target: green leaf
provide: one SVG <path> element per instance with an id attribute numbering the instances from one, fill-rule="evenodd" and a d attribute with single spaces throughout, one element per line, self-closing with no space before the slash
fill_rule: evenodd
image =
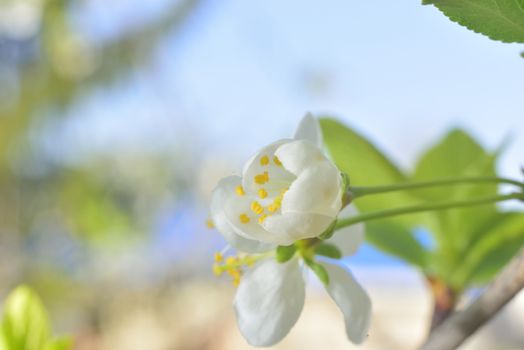
<path id="1" fill-rule="evenodd" d="M 335 219 L 330 225 L 323 233 L 318 236 L 318 238 L 322 240 L 326 240 L 332 237 L 335 232 L 336 222 L 337 224 L 337 219 Z"/>
<path id="2" fill-rule="evenodd" d="M 315 249 L 315 254 L 324 256 L 335 259 L 340 259 L 342 258 L 342 254 L 339 248 L 336 246 L 332 244 L 324 242 L 323 242 L 319 244 L 318 244 Z"/>
<path id="3" fill-rule="evenodd" d="M 431 4 L 435 6 L 451 20 L 475 32 L 483 34 L 494 40 L 505 42 L 524 42 L 524 0 L 423 0 L 423 4 Z"/>
<path id="4" fill-rule="evenodd" d="M 65 336 L 66 337 L 55 338 L 49 341 L 48 341 L 43 350 L 68 350 L 72 348 L 73 346 L 73 340 L 71 337 Z"/>
<path id="5" fill-rule="evenodd" d="M 282 263 L 289 261 L 294 255 L 296 251 L 296 247 L 293 243 L 293 245 L 285 246 L 278 246 L 276 250 L 276 258 L 277 262 Z"/>
<path id="6" fill-rule="evenodd" d="M 486 228 L 481 237 L 466 253 L 452 276 L 452 281 L 454 285 L 461 287 L 465 286 L 469 283 L 483 284 L 490 281 L 493 277 L 517 252 L 524 244 L 524 213 L 511 212 L 513 213 L 507 213 L 499 214 Z"/>
<path id="7" fill-rule="evenodd" d="M 403 227 L 398 224 L 388 221 L 381 220 L 372 222 L 366 224 L 366 237 L 367 241 L 380 250 L 386 253 L 397 257 L 411 264 L 424 268 L 428 266 L 428 261 L 429 257 L 428 253 L 414 237 L 412 234 Z"/>
<path id="8" fill-rule="evenodd" d="M 50 334 L 48 316 L 46 311 L 39 297 L 33 290 L 26 286 L 20 286 L 13 291 L 9 296 L 5 304 L 4 315 L 2 322 L 2 327 L 3 339 L 6 346 L 7 350 L 42 350 L 48 340 Z"/>
<path id="9" fill-rule="evenodd" d="M 321 119 L 320 121 L 326 146 L 335 163 L 341 171 L 348 174 L 351 180 L 351 185 L 358 186 L 366 186 L 395 184 L 406 181 L 406 176 L 382 152 L 363 136 L 346 126 L 332 119 Z M 416 215 L 403 216 L 382 220 L 377 224 L 366 224 L 366 236 L 368 241 L 380 250 L 398 257 L 408 262 L 422 267 L 426 266 L 427 254 L 411 234 L 414 223 L 421 224 L 425 222 L 425 214 L 414 214 Z M 360 198 L 354 202 L 361 212 L 367 212 L 420 203 L 420 199 L 406 192 L 396 192 Z"/>
<path id="10" fill-rule="evenodd" d="M 423 181 L 464 176 L 495 176 L 495 156 L 486 152 L 474 139 L 463 130 L 456 129 L 451 131 L 438 143 L 421 156 L 412 177 L 413 181 Z M 428 222 L 428 227 L 434 235 L 439 245 L 443 257 L 452 260 L 458 256 L 470 245 L 484 225 L 497 215 L 495 204 L 489 204 L 470 208 L 433 212 L 429 214 L 434 219 Z M 459 185 L 420 190 L 414 193 L 427 201 L 439 201 L 462 200 L 494 195 L 497 193 L 497 184 Z"/>
<path id="11" fill-rule="evenodd" d="M 325 286 L 329 286 L 329 275 L 326 269 L 321 265 L 310 259 L 304 258 L 306 259 L 304 259 L 309 268 L 314 272 L 319 279 Z"/>

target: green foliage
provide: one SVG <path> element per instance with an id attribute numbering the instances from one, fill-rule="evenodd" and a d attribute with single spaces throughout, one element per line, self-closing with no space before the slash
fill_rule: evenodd
<path id="1" fill-rule="evenodd" d="M 483 34 L 494 40 L 498 40 L 504 42 L 524 42 L 524 0 L 423 0 L 423 4 L 431 4 L 435 6 L 451 20 L 462 25 L 475 32 Z"/>
<path id="2" fill-rule="evenodd" d="M 339 248 L 336 246 L 332 244 L 324 242 L 319 243 L 315 248 L 315 254 L 335 259 L 340 259 L 342 258 L 342 254 Z"/>
<path id="3" fill-rule="evenodd" d="M 314 272 L 319 279 L 325 286 L 329 285 L 329 274 L 325 268 L 320 264 L 311 259 L 307 258 L 304 259 L 304 260 L 309 268 Z"/>
<path id="4" fill-rule="evenodd" d="M 412 181 L 423 181 L 446 178 L 469 176 L 495 176 L 494 164 L 497 157 L 486 152 L 471 136 L 460 130 L 452 130 L 438 143 L 421 156 L 412 177 Z M 483 227 L 497 215 L 495 204 L 490 204 L 471 208 L 450 210 L 431 213 L 434 218 L 431 222 L 430 229 L 441 246 L 446 249 L 448 259 L 459 258 L 450 253 L 456 252 L 460 253 L 466 249 L 479 230 Z M 452 186 L 421 190 L 414 193 L 427 201 L 464 200 L 497 194 L 497 186 L 493 184 L 484 184 Z"/>
<path id="5" fill-rule="evenodd" d="M 285 246 L 278 246 L 276 250 L 276 258 L 277 262 L 282 263 L 289 261 L 294 255 L 296 251 L 296 247 L 293 243 L 293 245 Z"/>
<path id="6" fill-rule="evenodd" d="M 4 306 L 4 313 L 1 325 L 0 334 L 0 350 L 66 350 L 72 348 L 72 340 L 69 338 L 51 338 L 48 315 L 38 295 L 27 286 L 18 286 L 10 295 L 7 299 Z"/>
<path id="7" fill-rule="evenodd" d="M 331 156 L 341 171 L 347 173 L 351 181 L 351 186 L 367 186 L 393 184 L 407 181 L 406 175 L 375 146 L 363 136 L 333 119 L 324 119 L 320 121 L 327 148 Z M 422 267 L 426 265 L 425 253 L 423 249 L 413 236 L 410 229 L 413 217 L 417 217 L 419 221 L 424 222 L 424 214 L 418 214 L 411 217 L 398 217 L 376 221 L 374 225 L 367 225 L 367 238 L 383 251 L 401 257 L 407 261 Z M 381 195 L 365 197 L 355 202 L 359 210 L 363 212 L 375 211 L 393 207 L 416 204 L 420 200 L 403 192 L 397 192 Z"/>
<path id="8" fill-rule="evenodd" d="M 483 284 L 489 281 L 500 268 L 505 265 L 524 243 L 524 213 L 502 213 L 493 203 L 474 207 L 431 212 L 424 215 L 406 215 L 403 220 L 383 219 L 366 223 L 366 240 L 382 251 L 397 257 L 420 268 L 429 275 L 436 276 L 458 292 L 473 284 Z M 497 154 L 485 151 L 482 146 L 463 130 L 452 130 L 422 155 L 416 165 L 412 175 L 407 175 L 399 169 L 381 152 L 362 136 L 353 130 L 331 119 L 325 119 L 321 122 L 327 147 L 336 164 L 351 176 L 353 186 L 388 185 L 406 181 L 428 181 L 456 177 L 483 176 L 496 176 L 495 165 Z M 362 213 L 385 209 L 383 205 L 392 208 L 421 203 L 468 200 L 497 194 L 497 185 L 489 183 L 459 185 L 399 192 L 389 195 L 375 195 L 356 200 L 355 204 Z M 415 228 L 426 228 L 437 242 L 434 248 L 424 248 L 413 235 Z"/>

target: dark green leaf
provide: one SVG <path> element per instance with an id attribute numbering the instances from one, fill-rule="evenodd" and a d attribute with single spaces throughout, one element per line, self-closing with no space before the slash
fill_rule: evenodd
<path id="1" fill-rule="evenodd" d="M 483 34 L 494 40 L 506 42 L 524 42 L 524 0 L 423 0 L 423 4 L 433 4 L 451 20 L 462 25 L 475 32 Z"/>
<path id="2" fill-rule="evenodd" d="M 277 262 L 282 263 L 289 261 L 294 255 L 296 251 L 296 247 L 295 245 L 291 245 L 289 246 L 278 246 L 276 250 L 276 258 Z"/>
<path id="3" fill-rule="evenodd" d="M 318 244 L 315 249 L 315 254 L 324 256 L 329 257 L 334 259 L 338 259 L 342 258 L 342 254 L 339 248 L 332 244 L 323 242 L 319 244 Z"/>
<path id="4" fill-rule="evenodd" d="M 329 275 L 326 269 L 321 265 L 310 259 L 305 259 L 305 261 L 308 266 L 316 275 L 325 286 L 329 285 Z"/>

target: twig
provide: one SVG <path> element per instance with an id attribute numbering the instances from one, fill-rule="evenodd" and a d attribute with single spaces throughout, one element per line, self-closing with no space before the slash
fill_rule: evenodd
<path id="1" fill-rule="evenodd" d="M 448 350 L 455 349 L 507 304 L 520 290 L 524 288 L 524 247 L 518 254 L 503 270 L 489 287 L 468 307 L 464 310 L 455 313 L 447 319 L 431 333 L 426 342 L 422 346 L 419 350 Z"/>

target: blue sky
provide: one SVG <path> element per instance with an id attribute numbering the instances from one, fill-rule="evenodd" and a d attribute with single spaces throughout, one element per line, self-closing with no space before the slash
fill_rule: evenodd
<path id="1" fill-rule="evenodd" d="M 524 163 L 524 109 L 524 61 L 519 54 L 524 46 L 494 42 L 451 22 L 432 6 L 421 6 L 420 1 L 288 1 L 266 0 L 226 1 L 204 1 L 179 35 L 167 36 L 151 64 L 122 84 L 82 100 L 64 135 L 77 151 L 91 151 L 156 145 L 160 148 L 178 147 L 186 150 L 197 159 L 215 158 L 239 165 L 261 146 L 280 138 L 292 135 L 295 125 L 306 111 L 332 114 L 362 131 L 404 167 L 410 169 L 417 154 L 434 142 L 449 128 L 459 126 L 467 128 L 488 147 L 495 148 L 510 132 L 515 138 L 500 163 L 501 174 L 520 178 L 519 166 Z M 195 217 L 186 215 L 184 221 L 194 221 Z M 132 23 L 134 17 L 123 12 Z M 159 1 L 158 9 L 167 1 Z"/>

